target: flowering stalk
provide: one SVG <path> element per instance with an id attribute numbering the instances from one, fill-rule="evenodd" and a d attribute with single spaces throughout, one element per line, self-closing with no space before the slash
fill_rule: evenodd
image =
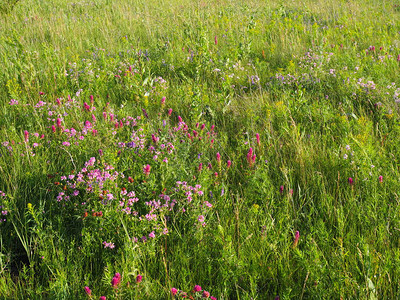
<path id="1" fill-rule="evenodd" d="M 300 235 L 299 231 L 296 231 L 295 236 L 295 238 L 293 244 L 293 248 L 296 248 L 300 237 Z"/>

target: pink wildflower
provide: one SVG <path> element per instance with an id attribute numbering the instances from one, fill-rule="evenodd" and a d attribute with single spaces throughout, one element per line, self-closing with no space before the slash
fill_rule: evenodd
<path id="1" fill-rule="evenodd" d="M 111 284 L 113 288 L 117 288 L 121 281 L 121 277 L 120 273 L 115 273 L 115 274 L 111 281 Z"/>
<path id="2" fill-rule="evenodd" d="M 143 171 L 146 176 L 149 176 L 151 168 L 151 166 L 149 165 L 147 165 L 143 167 Z"/>
<path id="3" fill-rule="evenodd" d="M 26 129 L 24 132 L 24 136 L 25 142 L 28 142 L 29 140 L 29 133 Z"/>
<path id="4" fill-rule="evenodd" d="M 179 291 L 175 288 L 171 288 L 171 293 L 174 297 L 177 293 Z"/>
<path id="5" fill-rule="evenodd" d="M 383 175 L 379 176 L 379 182 L 382 183 L 383 181 L 383 176 L 381 176 Z"/>
<path id="6" fill-rule="evenodd" d="M 196 284 L 193 291 L 196 292 L 200 292 L 202 290 L 201 286 L 197 285 Z"/>
<path id="7" fill-rule="evenodd" d="M 253 149 L 251 148 L 249 148 L 247 156 L 247 160 L 249 164 L 251 163 L 251 159 L 253 154 Z"/>
<path id="8" fill-rule="evenodd" d="M 138 283 L 140 283 L 142 281 L 143 277 L 143 276 L 139 274 L 138 276 L 137 274 L 136 281 Z"/>
<path id="9" fill-rule="evenodd" d="M 284 191 L 284 186 L 283 185 L 279 187 L 281 188 L 279 190 L 282 195 Z"/>
<path id="10" fill-rule="evenodd" d="M 300 235 L 299 231 L 296 231 L 295 236 L 294 242 L 293 244 L 293 248 L 296 248 L 300 237 Z"/>
<path id="11" fill-rule="evenodd" d="M 91 290 L 88 286 L 85 286 L 84 289 L 87 295 L 90 296 L 91 296 L 92 291 Z"/>

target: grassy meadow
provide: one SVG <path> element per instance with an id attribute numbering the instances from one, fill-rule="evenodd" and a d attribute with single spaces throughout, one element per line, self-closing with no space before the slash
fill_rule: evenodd
<path id="1" fill-rule="evenodd" d="M 81 0 L 1 0 L 0 9 L 0 299 L 399 299 L 400 293 L 400 2 L 396 0 L 306 0 L 302 1 L 176 0 Z"/>

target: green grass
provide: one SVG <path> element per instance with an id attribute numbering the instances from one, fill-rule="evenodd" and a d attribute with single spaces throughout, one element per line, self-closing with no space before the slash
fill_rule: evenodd
<path id="1" fill-rule="evenodd" d="M 20 0 L 0 3 L 0 232 L 0 299 L 100 299 L 166 299 L 181 298 L 185 293 L 194 298 L 210 295 L 220 299 L 388 299 L 400 297 L 399 149 L 400 55 L 399 23 L 400 5 L 395 1 L 236 1 L 54 1 Z M 202 290 L 195 294 L 194 285 L 200 285 Z M 91 289 L 91 297 L 84 291 L 85 285 Z"/>

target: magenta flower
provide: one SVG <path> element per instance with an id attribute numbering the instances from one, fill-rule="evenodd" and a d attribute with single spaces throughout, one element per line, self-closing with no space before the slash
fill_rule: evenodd
<path id="1" fill-rule="evenodd" d="M 350 176 L 348 179 L 348 183 L 351 185 L 353 185 L 354 182 L 352 178 Z"/>
<path id="2" fill-rule="evenodd" d="M 250 166 L 252 165 L 252 163 L 253 149 L 251 148 L 249 148 L 247 155 L 247 160 Z"/>
<path id="3" fill-rule="evenodd" d="M 113 288 L 117 288 L 121 281 L 121 277 L 120 273 L 115 273 L 115 274 L 111 281 L 111 284 Z"/>
<path id="4" fill-rule="evenodd" d="M 106 300 L 106 297 L 104 296 L 100 296 L 99 300 Z"/>
<path id="5" fill-rule="evenodd" d="M 85 286 L 84 289 L 87 295 L 90 296 L 91 296 L 92 291 L 91 290 L 88 286 Z"/>
<path id="6" fill-rule="evenodd" d="M 383 181 L 383 176 L 381 176 L 383 175 L 379 176 L 379 182 L 382 183 Z"/>
<path id="7" fill-rule="evenodd" d="M 210 297 L 210 293 L 207 291 L 203 291 L 202 298 L 209 298 Z"/>
<path id="8" fill-rule="evenodd" d="M 257 144 L 260 145 L 260 137 L 259 133 L 256 133 L 256 136 Z"/>
<path id="9" fill-rule="evenodd" d="M 283 185 L 279 187 L 281 188 L 279 190 L 282 195 L 284 191 L 284 186 Z"/>
<path id="10" fill-rule="evenodd" d="M 173 110 L 172 109 L 171 107 L 168 111 L 168 115 L 171 116 Z"/>
<path id="11" fill-rule="evenodd" d="M 171 293 L 174 297 L 177 293 L 179 291 L 175 288 L 171 288 Z"/>
<path id="12" fill-rule="evenodd" d="M 26 129 L 24 132 L 24 136 L 25 142 L 28 142 L 29 140 L 29 133 Z"/>
<path id="13" fill-rule="evenodd" d="M 151 166 L 149 165 L 147 165 L 143 167 L 143 171 L 146 176 L 149 176 L 151 168 Z"/>
<path id="14" fill-rule="evenodd" d="M 179 122 L 183 122 L 182 118 L 180 117 L 182 116 L 178 116 L 178 120 Z"/>
<path id="15" fill-rule="evenodd" d="M 230 168 L 232 164 L 232 163 L 229 159 L 227 162 L 227 168 Z"/>
<path id="16" fill-rule="evenodd" d="M 153 134 L 152 135 L 152 140 L 154 143 L 155 145 L 159 140 L 160 139 Z"/>
<path id="17" fill-rule="evenodd" d="M 214 40 L 216 46 L 218 44 L 217 35 L 215 35 Z"/>
<path id="18" fill-rule="evenodd" d="M 198 167 L 198 171 L 200 172 L 201 171 L 203 167 L 203 163 L 200 163 Z"/>
<path id="19" fill-rule="evenodd" d="M 62 122 L 60 118 L 57 118 L 56 120 L 56 124 L 58 128 L 61 128 L 62 124 L 61 126 L 61 122 Z"/>
<path id="20" fill-rule="evenodd" d="M 94 96 L 92 95 L 90 95 L 90 101 L 93 102 L 94 100 Z"/>
<path id="21" fill-rule="evenodd" d="M 201 215 L 198 217 L 198 221 L 202 223 L 204 222 L 205 218 L 203 215 Z"/>
<path id="22" fill-rule="evenodd" d="M 293 244 L 293 248 L 297 247 L 298 242 L 300 237 L 300 235 L 299 231 L 296 231 L 295 236 L 294 242 Z"/>
<path id="23" fill-rule="evenodd" d="M 197 285 L 196 284 L 193 291 L 196 292 L 200 292 L 202 290 L 201 286 Z"/>
<path id="24" fill-rule="evenodd" d="M 87 111 L 90 111 L 90 107 L 85 101 L 84 105 L 84 109 Z"/>
<path id="25" fill-rule="evenodd" d="M 166 97 L 162 97 L 161 102 L 162 105 L 165 104 Z"/>
<path id="26" fill-rule="evenodd" d="M 221 157 L 220 153 L 217 153 L 216 156 L 217 161 L 220 163 L 221 159 Z"/>
<path id="27" fill-rule="evenodd" d="M 213 300 L 217 300 L 217 298 L 213 296 L 211 296 L 210 299 Z"/>
<path id="28" fill-rule="evenodd" d="M 136 281 L 138 283 L 140 283 L 142 281 L 143 277 L 143 276 L 139 274 L 138 276 L 137 274 Z"/>

